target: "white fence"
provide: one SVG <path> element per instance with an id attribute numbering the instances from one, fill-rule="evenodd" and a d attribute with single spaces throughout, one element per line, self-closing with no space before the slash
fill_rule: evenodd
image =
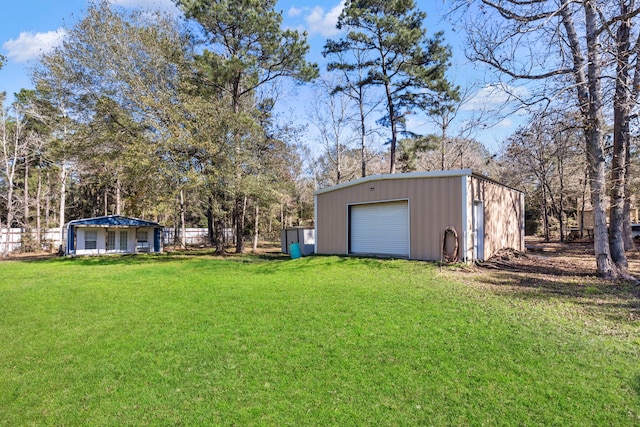
<path id="1" fill-rule="evenodd" d="M 207 245 L 208 237 L 208 230 L 205 228 L 185 228 L 185 244 L 188 246 Z M 162 245 L 182 245 L 181 233 L 182 229 L 167 228 L 163 228 L 162 233 Z"/>
<path id="2" fill-rule="evenodd" d="M 0 253 L 8 252 L 15 252 L 22 251 L 23 247 L 23 238 L 28 238 L 35 246 L 37 230 L 31 229 L 31 236 L 28 236 L 26 229 L 22 228 L 15 228 L 7 229 L 5 228 L 0 230 Z M 206 245 L 208 240 L 208 230 L 205 228 L 185 228 L 185 241 L 187 246 L 191 246 Z M 60 241 L 60 231 L 57 227 L 41 230 L 42 251 L 57 251 L 56 243 Z M 165 228 L 162 231 L 162 245 L 181 245 L 181 229 Z M 63 245 L 66 245 L 66 228 L 63 234 Z M 224 237 L 232 237 L 231 229 L 229 229 L 224 232 L 230 235 Z"/>
<path id="3" fill-rule="evenodd" d="M 24 228 L 4 228 L 0 230 L 0 253 L 21 251 L 23 247 L 23 239 L 28 238 L 30 242 L 35 245 L 36 241 L 36 230 L 31 230 L 31 237 Z M 41 240 L 42 246 L 41 250 L 48 251 L 55 250 L 55 244 L 59 241 L 60 231 L 58 228 L 50 228 L 41 231 Z"/>
<path id="4" fill-rule="evenodd" d="M 186 246 L 197 246 L 206 245 L 209 243 L 208 238 L 208 228 L 185 228 L 185 242 Z M 168 228 L 164 228 L 162 232 L 162 241 L 163 245 L 174 245 L 178 246 L 182 244 L 181 235 L 181 229 Z M 233 228 L 224 228 L 224 240 L 228 242 L 233 241 L 235 235 Z"/>

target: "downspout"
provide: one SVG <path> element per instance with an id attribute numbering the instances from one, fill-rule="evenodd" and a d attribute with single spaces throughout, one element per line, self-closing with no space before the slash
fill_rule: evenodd
<path id="1" fill-rule="evenodd" d="M 467 197 L 468 186 L 467 181 L 468 175 L 462 175 L 461 179 L 462 206 L 461 218 L 462 224 L 462 241 L 461 250 L 463 255 L 462 260 L 465 263 L 467 263 L 468 248 L 468 202 Z"/>

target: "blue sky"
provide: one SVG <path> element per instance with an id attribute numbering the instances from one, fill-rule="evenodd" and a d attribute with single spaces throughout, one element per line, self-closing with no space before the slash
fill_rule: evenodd
<path id="1" fill-rule="evenodd" d="M 4 68 L 0 70 L 0 92 L 5 91 L 9 99 L 22 88 L 32 87 L 28 71 L 39 55 L 55 46 L 64 36 L 64 28 L 72 26 L 82 16 L 89 0 L 21 0 L 8 2 L 3 5 L 3 22 L 0 28 L 0 52 L 8 58 Z M 450 77 L 460 86 L 469 87 L 473 97 L 462 113 L 463 119 L 483 107 L 500 104 L 506 96 L 485 81 L 486 71 L 467 62 L 461 47 L 463 42 L 460 32 L 453 31 L 450 25 L 441 18 L 447 4 L 441 0 L 424 0 L 419 2 L 420 7 L 428 14 L 426 25 L 429 35 L 439 30 L 445 31 L 445 41 L 453 47 L 453 57 Z M 285 26 L 308 31 L 311 48 L 309 60 L 318 62 L 322 66 L 323 60 L 321 52 L 326 39 L 341 37 L 334 25 L 342 8 L 341 0 L 311 0 L 303 3 L 293 0 L 279 0 L 277 8 L 283 11 Z M 495 152 L 500 142 L 513 131 L 522 118 L 512 116 L 493 123 L 488 121 L 489 128 L 477 132 L 474 136 Z M 110 0 L 114 3 L 127 7 L 144 7 L 174 9 L 172 0 Z M 413 124 L 420 133 L 429 132 L 428 125 L 417 122 Z"/>

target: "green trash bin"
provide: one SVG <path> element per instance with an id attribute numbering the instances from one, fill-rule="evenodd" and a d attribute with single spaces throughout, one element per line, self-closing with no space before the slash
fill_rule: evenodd
<path id="1" fill-rule="evenodd" d="M 301 252 L 300 248 L 299 243 L 292 243 L 290 244 L 289 245 L 289 252 L 291 259 L 296 259 L 301 257 Z"/>

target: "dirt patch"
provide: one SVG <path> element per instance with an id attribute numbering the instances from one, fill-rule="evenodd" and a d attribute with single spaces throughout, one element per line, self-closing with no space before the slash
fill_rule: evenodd
<path id="1" fill-rule="evenodd" d="M 10 254 L 6 257 L 0 256 L 0 261 L 14 261 L 18 260 L 23 261 L 33 261 L 50 259 L 59 257 L 60 256 L 56 253 L 43 252 L 37 253 L 21 253 L 15 252 Z"/>
<path id="2" fill-rule="evenodd" d="M 517 272 L 536 274 L 545 274 L 557 276 L 588 277 L 596 276 L 596 265 L 593 244 L 589 242 L 572 242 L 568 243 L 552 242 L 546 243 L 539 240 L 529 239 L 526 244 L 527 251 L 523 253 L 510 249 L 500 251 L 487 261 L 478 263 L 479 268 L 490 269 L 498 269 Z M 627 252 L 629 264 L 629 272 L 634 276 L 640 278 L 640 252 L 636 251 Z"/>

